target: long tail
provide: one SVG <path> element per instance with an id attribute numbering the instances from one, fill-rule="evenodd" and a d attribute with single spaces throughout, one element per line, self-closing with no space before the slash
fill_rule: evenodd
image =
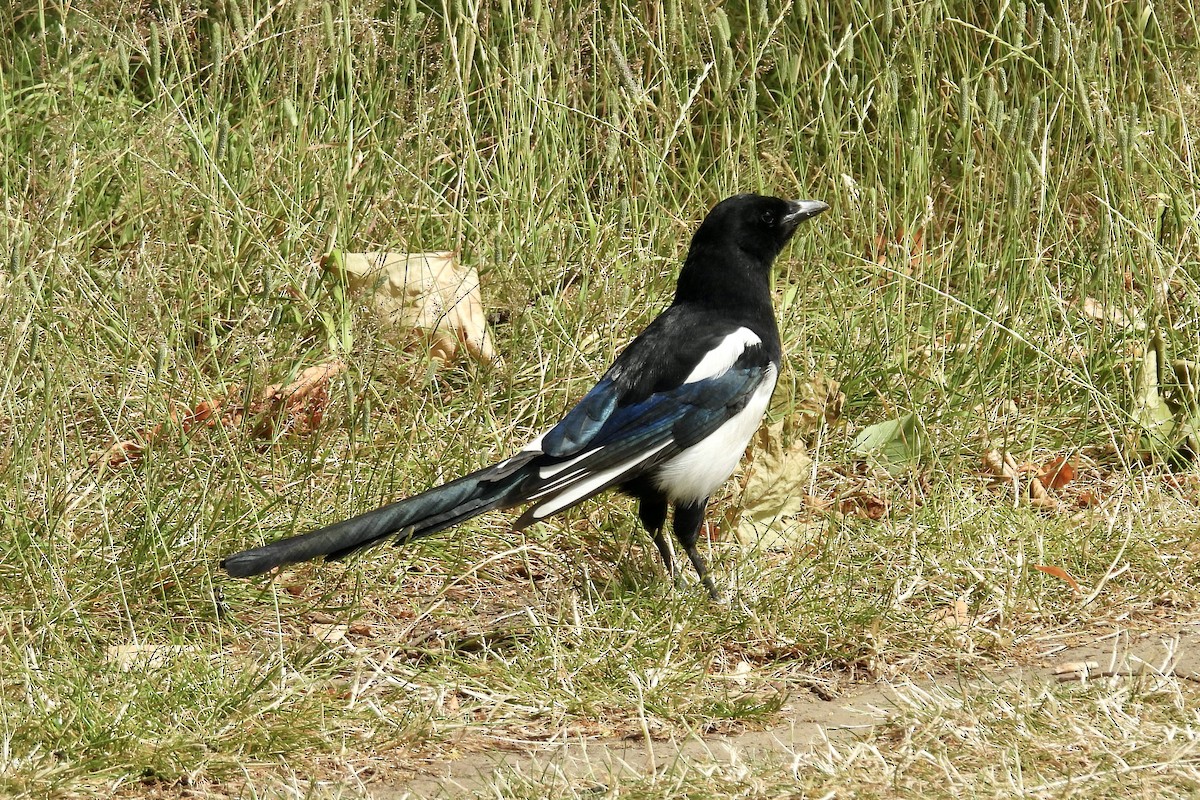
<path id="1" fill-rule="evenodd" d="M 420 494 L 323 528 L 228 556 L 220 564 L 233 577 L 247 577 L 265 573 L 276 567 L 323 557 L 334 560 L 379 543 L 396 534 L 398 544 L 430 535 L 493 509 L 510 506 L 521 501 L 519 488 L 529 475 L 527 459 L 519 456 L 425 491 Z"/>

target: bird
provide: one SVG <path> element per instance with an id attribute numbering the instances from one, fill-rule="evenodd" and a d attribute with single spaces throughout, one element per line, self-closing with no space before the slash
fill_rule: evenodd
<path id="1" fill-rule="evenodd" d="M 678 582 L 681 577 L 664 530 L 669 506 L 673 508 L 672 532 L 712 599 L 721 597 L 697 546 L 709 498 L 733 474 L 768 407 L 780 370 L 782 348 L 769 285 L 772 265 L 801 223 L 829 210 L 827 203 L 743 193 L 727 197 L 712 207 L 695 231 L 679 275 L 673 300 L 618 356 L 596 384 L 553 426 L 504 460 L 417 494 L 340 522 L 225 557 L 220 564 L 231 577 L 251 577 L 282 566 L 324 557 L 329 562 L 391 539 L 398 545 L 429 536 L 492 510 L 526 506 L 513 526 L 517 531 L 613 488 L 637 500 L 639 520 L 652 537 L 668 574 Z"/>

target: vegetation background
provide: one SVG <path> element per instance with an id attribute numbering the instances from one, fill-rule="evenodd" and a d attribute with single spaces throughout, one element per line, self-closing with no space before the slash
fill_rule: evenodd
<path id="1" fill-rule="evenodd" d="M 226 0 L 20 0 L 0 6 L 0 342 L 0 794 L 21 796 L 355 796 L 464 751 L 527 747 L 554 737 L 678 737 L 767 728 L 786 716 L 789 698 L 878 680 L 934 680 L 938 685 L 852 741 L 721 769 L 679 761 L 607 788 L 631 796 L 1179 796 L 1200 793 L 1200 715 L 1195 680 L 1164 671 L 1061 685 L 988 682 L 1069 637 L 1196 626 L 1200 595 L 1194 362 L 1199 361 L 1196 10 L 1190 2 L 974 3 L 928 0 L 611 3 Z M 382 550 L 348 565 L 301 566 L 273 581 L 229 581 L 215 566 L 222 554 L 355 513 L 501 457 L 553 420 L 666 303 L 691 231 L 712 203 L 739 190 L 823 199 L 832 205 L 781 257 L 776 289 L 788 360 L 771 414 L 785 446 L 811 454 L 805 506 L 757 545 L 714 529 L 709 548 L 728 606 L 665 580 L 627 502 L 613 497 L 516 536 L 499 513 L 414 547 Z M 454 250 L 479 271 L 501 362 L 437 365 L 423 349 L 386 339 L 317 262 L 330 244 L 349 250 Z M 196 426 L 185 411 L 210 398 L 250 397 L 336 355 L 346 361 L 309 433 L 257 421 Z M 486 796 L 571 796 L 586 791 L 565 781 L 497 773 Z M 909 436 L 887 461 L 862 459 L 862 430 L 903 419 Z M 1035 504 L 1023 488 L 1054 459 L 1067 459 L 1075 476 Z M 810 414 L 814 382 L 845 393 L 840 420 Z M 154 439 L 139 458 L 114 466 L 99 456 L 114 440 Z M 1011 455 L 1018 496 L 982 462 L 990 451 Z M 720 504 L 737 520 L 737 482 Z"/>

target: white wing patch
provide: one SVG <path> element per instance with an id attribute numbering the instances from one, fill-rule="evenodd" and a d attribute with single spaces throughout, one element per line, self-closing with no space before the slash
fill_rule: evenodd
<path id="1" fill-rule="evenodd" d="M 524 446 L 521 450 L 521 452 L 530 452 L 532 451 L 541 452 L 541 444 L 544 437 L 554 428 L 548 428 Z"/>
<path id="2" fill-rule="evenodd" d="M 727 372 L 749 347 L 761 344 L 761 338 L 747 327 L 740 327 L 723 338 L 719 344 L 705 355 L 686 378 L 684 383 L 691 383 L 715 377 Z"/>
<path id="3" fill-rule="evenodd" d="M 574 482 L 568 481 L 558 484 L 551 490 L 541 490 L 535 498 L 556 490 L 561 490 L 531 510 L 530 515 L 533 519 L 541 519 L 568 507 L 581 500 L 609 482 L 626 473 L 671 444 L 671 440 L 667 440 L 649 451 L 638 453 L 634 458 L 598 473 L 590 474 L 582 471 L 579 476 L 585 479 Z"/>
<path id="4" fill-rule="evenodd" d="M 568 469 L 584 459 L 588 458 L 603 449 L 604 445 L 595 449 L 587 451 L 577 457 L 564 462 L 540 468 L 539 471 L 539 477 L 546 479 L 551 478 Z"/>
<path id="5" fill-rule="evenodd" d="M 518 462 L 523 463 L 522 456 L 527 456 L 531 453 L 541 453 L 541 443 L 544 437 L 551 429 L 547 429 L 528 443 L 515 454 L 499 462 L 493 467 L 494 475 L 504 474 L 505 469 Z"/>
<path id="6" fill-rule="evenodd" d="M 672 502 L 689 503 L 705 499 L 731 475 L 741 458 L 750 438 L 757 429 L 775 386 L 777 374 L 774 365 L 770 365 L 762 383 L 742 410 L 702 441 L 683 451 L 657 469 L 654 481 Z M 573 505 L 607 484 L 633 470 L 673 443 L 668 439 L 649 451 L 640 453 L 627 461 L 596 473 L 591 473 L 581 463 L 598 451 L 590 450 L 566 461 L 540 468 L 539 477 L 546 482 L 527 499 L 539 503 L 527 513 L 533 520 L 540 520 Z M 729 370 L 748 348 L 761 344 L 761 338 L 748 328 L 740 327 L 724 337 L 693 369 L 683 383 L 692 383 L 720 376 Z M 525 446 L 519 453 L 540 452 L 543 433 Z"/>
<path id="7" fill-rule="evenodd" d="M 695 503 L 707 498 L 732 475 L 742 457 L 746 447 L 760 424 L 774 389 L 777 377 L 776 367 L 770 364 L 762 383 L 755 391 L 743 409 L 698 443 L 684 450 L 657 469 L 654 479 L 656 486 L 666 494 L 672 503 Z"/>

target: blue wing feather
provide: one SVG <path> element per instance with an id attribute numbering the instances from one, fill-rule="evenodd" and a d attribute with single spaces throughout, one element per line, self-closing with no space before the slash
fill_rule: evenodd
<path id="1" fill-rule="evenodd" d="M 590 438 L 567 453 L 551 453 L 544 445 L 575 413 L 575 409 L 542 440 L 544 454 L 556 457 L 547 461 L 547 466 L 590 449 L 594 453 L 574 463 L 571 470 L 581 474 L 594 473 L 636 458 L 638 453 L 648 451 L 669 440 L 670 446 L 656 452 L 653 461 L 657 463 L 674 455 L 709 435 L 744 407 L 766 375 L 767 364 L 742 363 L 715 377 L 682 385 L 670 391 L 657 393 L 639 402 L 614 408 L 602 422 L 588 417 L 593 432 Z M 575 420 L 565 433 L 586 429 Z M 597 402 L 592 408 L 603 407 Z"/>
<path id="2" fill-rule="evenodd" d="M 590 441 L 570 457 L 541 457 L 537 460 L 543 468 L 570 460 L 569 469 L 545 474 L 538 468 L 522 486 L 521 497 L 537 501 L 514 524 L 519 530 L 543 516 L 545 507 L 552 513 L 580 502 L 656 467 L 712 433 L 742 409 L 767 375 L 768 364 L 743 364 L 711 378 L 682 385 L 670 391 L 656 393 L 639 402 L 617 408 L 606 418 Z M 606 480 L 589 485 L 586 493 L 578 493 L 577 484 L 609 472 Z M 574 492 L 567 505 L 555 506 L 556 498 Z"/>
<path id="3" fill-rule="evenodd" d="M 610 416 L 617 407 L 620 399 L 620 390 L 613 380 L 606 376 L 566 414 L 562 420 L 542 437 L 541 450 L 550 457 L 569 456 L 579 452 L 602 430 Z"/>

